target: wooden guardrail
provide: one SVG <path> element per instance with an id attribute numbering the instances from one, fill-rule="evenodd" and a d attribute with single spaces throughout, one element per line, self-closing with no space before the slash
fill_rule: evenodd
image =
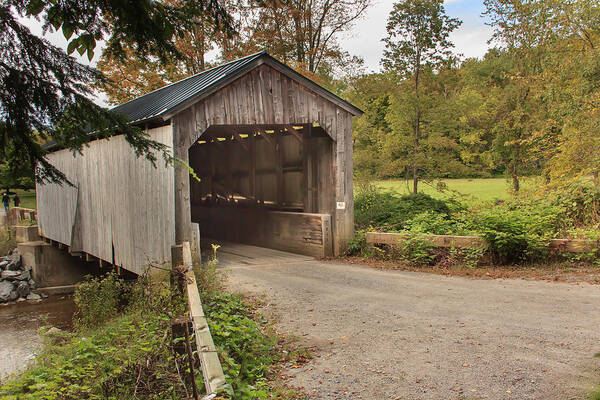
<path id="1" fill-rule="evenodd" d="M 174 269 L 178 269 L 184 276 L 184 290 L 187 296 L 188 309 L 196 344 L 198 357 L 199 355 L 207 395 L 213 394 L 227 383 L 225 378 L 219 358 L 217 353 L 203 309 L 194 273 L 192 269 L 193 265 L 191 251 L 189 242 L 182 242 L 184 244 L 172 246 L 172 264 Z"/>
<path id="2" fill-rule="evenodd" d="M 470 248 L 482 247 L 486 245 L 484 238 L 477 236 L 464 236 L 442 235 L 426 235 L 425 238 L 431 241 L 432 245 L 439 247 Z M 599 245 L 598 241 L 594 240 L 578 239 L 551 239 L 547 247 L 557 251 L 580 253 L 592 252 L 598 249 Z M 378 244 L 397 245 L 410 236 L 402 233 L 367 232 L 366 237 L 366 242 L 370 244 Z"/>

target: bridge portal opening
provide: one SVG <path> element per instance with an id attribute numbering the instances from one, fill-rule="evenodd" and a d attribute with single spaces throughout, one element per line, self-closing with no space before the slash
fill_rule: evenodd
<path id="1" fill-rule="evenodd" d="M 287 125 L 214 125 L 209 127 L 189 149 L 189 161 L 194 173 L 190 178 L 191 221 L 199 224 L 201 241 L 205 243 L 212 240 L 240 243 L 317 256 L 328 256 L 332 254 L 332 216 L 335 211 L 333 156 L 334 142 L 321 126 L 314 124 L 291 124 Z"/>

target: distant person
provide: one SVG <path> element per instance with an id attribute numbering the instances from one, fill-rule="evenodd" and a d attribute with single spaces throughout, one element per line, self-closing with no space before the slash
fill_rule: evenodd
<path id="1" fill-rule="evenodd" d="M 19 207 L 20 205 L 20 201 L 21 201 L 18 195 L 19 194 L 15 194 L 15 195 L 13 199 L 14 205 L 15 207 Z"/>
<path id="2" fill-rule="evenodd" d="M 9 208 L 10 202 L 10 198 L 8 194 L 8 192 L 5 192 L 2 197 L 2 201 L 4 208 L 5 212 L 7 212 Z"/>

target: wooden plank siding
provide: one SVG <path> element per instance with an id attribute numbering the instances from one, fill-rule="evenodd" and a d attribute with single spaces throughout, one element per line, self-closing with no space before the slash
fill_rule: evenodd
<path id="1" fill-rule="evenodd" d="M 64 149 L 47 155 L 47 159 L 67 176 L 74 186 L 51 184 L 37 184 L 38 218 L 41 235 L 69 246 L 72 251 L 85 252 L 109 263 L 113 263 L 113 245 L 114 247 L 114 263 L 136 273 L 143 273 L 148 264 L 162 264 L 170 262 L 170 249 L 175 240 L 174 217 L 174 197 L 173 193 L 174 169 L 159 158 L 155 169 L 145 158 L 137 158 L 134 151 L 122 136 L 116 136 L 109 139 L 91 141 L 80 156 Z M 148 131 L 152 139 L 170 146 L 173 140 L 171 126 L 167 125 Z"/>
<path id="2" fill-rule="evenodd" d="M 326 164 L 321 163 L 321 168 L 329 168 L 329 173 L 314 178 L 319 187 L 320 192 L 313 212 L 331 215 L 333 246 L 335 255 L 341 254 L 353 234 L 352 142 L 352 115 L 345 110 L 268 65 L 263 64 L 209 96 L 199 101 L 173 117 L 173 147 L 175 156 L 189 163 L 188 150 L 209 127 L 216 125 L 252 125 L 279 124 L 284 125 L 317 124 L 323 128 L 333 141 L 334 145 L 329 147 L 330 155 Z M 177 167 L 175 174 L 175 198 L 176 242 L 191 241 L 190 183 L 186 168 Z M 336 201 L 344 203 L 346 207 L 338 209 L 334 206 Z M 332 177 L 330 182 L 328 176 Z"/>

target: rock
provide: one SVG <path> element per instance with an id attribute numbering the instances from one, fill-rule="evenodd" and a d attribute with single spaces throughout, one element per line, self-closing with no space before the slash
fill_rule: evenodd
<path id="1" fill-rule="evenodd" d="M 56 327 L 52 327 L 46 331 L 45 334 L 46 335 L 50 336 L 54 336 L 62 334 L 63 332 L 62 330 Z"/>
<path id="2" fill-rule="evenodd" d="M 12 261 L 7 265 L 6 269 L 12 271 L 20 271 L 21 269 L 21 263 L 19 262 L 20 263 L 12 262 Z"/>
<path id="3" fill-rule="evenodd" d="M 17 292 L 16 288 L 12 288 L 14 289 L 10 292 L 9 299 L 9 301 L 13 301 L 17 299 L 19 297 Z"/>
<path id="4" fill-rule="evenodd" d="M 19 296 L 20 297 L 26 297 L 28 296 L 30 292 L 30 288 L 27 282 L 25 281 L 20 281 L 17 286 L 16 289 Z"/>
<path id="5" fill-rule="evenodd" d="M 5 260 L 1 262 L 0 263 L 0 268 L 4 269 L 8 264 L 9 266 L 9 261 Z"/>
<path id="6" fill-rule="evenodd" d="M 4 302 L 9 301 L 11 292 L 13 291 L 14 287 L 15 286 L 11 283 L 13 282 L 5 281 L 0 281 L 0 302 Z"/>
<path id="7" fill-rule="evenodd" d="M 37 284 L 36 283 L 33 279 L 29 279 L 28 282 L 30 289 L 35 290 L 37 288 Z"/>
<path id="8" fill-rule="evenodd" d="M 21 272 L 17 271 L 7 270 L 0 272 L 0 278 L 2 279 L 15 280 L 17 276 L 21 276 Z"/>
<path id="9" fill-rule="evenodd" d="M 41 292 L 40 294 L 42 298 L 47 298 L 48 296 L 49 295 L 44 292 Z"/>
<path id="10" fill-rule="evenodd" d="M 20 271 L 19 275 L 14 278 L 14 279 L 22 281 L 27 281 L 31 278 L 30 273 L 29 271 Z"/>
<path id="11" fill-rule="evenodd" d="M 31 292 L 26 298 L 28 300 L 41 300 L 42 297 L 39 294 Z"/>
<path id="12" fill-rule="evenodd" d="M 11 253 L 8 257 L 9 262 L 8 269 L 15 270 L 21 269 L 20 268 L 22 263 L 21 260 L 21 256 L 18 252 L 14 251 L 16 252 Z"/>

